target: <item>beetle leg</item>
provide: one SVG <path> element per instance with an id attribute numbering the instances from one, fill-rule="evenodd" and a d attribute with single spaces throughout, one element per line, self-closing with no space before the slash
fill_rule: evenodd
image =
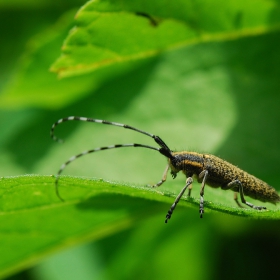
<path id="1" fill-rule="evenodd" d="M 188 197 L 192 196 L 191 195 L 192 188 L 192 184 L 191 183 L 188 187 Z"/>
<path id="2" fill-rule="evenodd" d="M 240 195 L 240 196 L 242 203 L 243 203 L 252 208 L 258 210 L 266 209 L 266 207 L 262 206 L 256 206 L 251 203 L 246 201 L 244 195 L 243 187 L 241 182 L 239 180 L 235 180 L 231 182 L 226 185 L 226 189 L 230 189 L 235 187 L 239 187 L 238 188 Z"/>
<path id="3" fill-rule="evenodd" d="M 162 178 L 159 182 L 151 186 L 152 187 L 154 188 L 157 187 L 161 186 L 166 180 L 168 171 L 169 170 L 169 166 L 168 164 L 164 171 Z"/>
<path id="4" fill-rule="evenodd" d="M 240 208 L 244 208 L 240 203 L 238 199 L 238 192 L 234 192 L 234 199 L 236 203 Z"/>
<path id="5" fill-rule="evenodd" d="M 166 223 L 167 223 L 176 207 L 176 206 L 180 200 L 187 188 L 191 185 L 193 181 L 192 177 L 188 177 L 186 181 L 186 184 L 179 194 L 176 198 L 174 202 L 170 208 L 166 216 L 165 224 Z"/>
<path id="6" fill-rule="evenodd" d="M 203 170 L 199 175 L 200 176 L 198 176 L 201 181 L 202 178 L 202 182 L 200 192 L 200 209 L 199 207 L 200 218 L 204 217 L 203 216 L 204 210 L 204 191 L 206 180 L 208 175 L 208 171 L 207 170 Z"/>

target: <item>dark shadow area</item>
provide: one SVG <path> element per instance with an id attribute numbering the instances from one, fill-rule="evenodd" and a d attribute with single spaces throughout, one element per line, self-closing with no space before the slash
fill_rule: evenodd
<path id="1" fill-rule="evenodd" d="M 167 204 L 160 202 L 154 201 L 153 200 L 151 204 L 146 202 L 151 200 L 136 197 L 128 196 L 122 194 L 108 193 L 103 193 L 89 198 L 83 201 L 77 205 L 77 208 L 86 211 L 93 211 L 93 212 L 101 210 L 109 210 L 111 211 L 123 209 L 130 213 L 137 212 L 143 212 L 143 218 L 145 215 L 149 216 L 149 210 L 156 212 L 163 211 L 163 219 L 166 211 L 167 213 L 168 208 Z"/>
<path id="2" fill-rule="evenodd" d="M 279 233 L 280 223 L 279 221 L 272 222 L 256 221 L 253 225 L 240 235 L 232 236 L 229 238 L 218 236 L 219 242 L 217 245 L 215 254 L 217 265 L 213 270 L 215 276 L 211 279 L 229 279 L 227 280 L 236 279 L 277 279 L 279 276 L 279 269 L 278 264 L 280 260 L 279 252 L 280 248 L 280 237 Z"/>
<path id="3" fill-rule="evenodd" d="M 31 273 L 30 274 L 30 270 L 26 269 L 28 270 L 24 270 L 18 273 L 6 278 L 3 279 L 7 280 L 35 280 Z"/>
<path id="4" fill-rule="evenodd" d="M 47 153 L 50 146 L 55 144 L 49 135 L 52 124 L 59 119 L 68 116 L 72 115 L 103 118 L 106 119 L 109 115 L 126 110 L 130 103 L 141 91 L 153 70 L 156 64 L 156 60 L 150 61 L 128 74 L 110 81 L 103 85 L 96 91 L 92 94 L 59 111 L 51 111 L 35 110 L 33 121 L 26 123 L 21 130 L 16 132 L 12 140 L 4 146 L 13 156 L 16 161 L 20 166 L 24 167 L 27 173 L 30 173 L 33 167 L 40 158 Z M 64 139 L 71 135 L 75 131 L 75 127 L 79 124 L 71 122 L 62 126 L 57 129 L 57 134 Z"/>
<path id="5" fill-rule="evenodd" d="M 236 125 L 223 145 L 217 152 L 218 155 L 237 165 L 241 168 L 267 182 L 279 190 L 279 166 L 280 150 L 279 145 L 280 131 L 279 127 L 280 119 L 280 97 L 279 93 L 280 83 L 280 55 L 279 48 L 280 38 L 278 32 L 252 38 L 243 39 L 225 44 L 228 54 L 228 69 L 230 73 L 231 85 L 236 102 L 238 120 Z M 212 279 L 271 279 L 279 277 L 279 270 L 277 264 L 280 259 L 279 255 L 280 245 L 280 221 L 248 221 L 254 224 L 241 234 L 228 237 L 218 235 L 219 242 L 215 254 L 217 265 L 213 270 L 215 274 Z"/>
<path id="6" fill-rule="evenodd" d="M 225 47 L 228 54 L 228 69 L 232 83 L 231 87 L 236 101 L 238 120 L 236 125 L 231 132 L 227 140 L 217 152 L 217 155 L 237 165 L 241 168 L 269 183 L 279 189 L 278 184 L 279 165 L 280 151 L 279 147 L 280 131 L 279 127 L 280 119 L 280 97 L 279 93 L 280 83 L 280 57 L 279 46 L 280 40 L 279 33 L 271 33 L 271 34 L 250 38 L 243 39 L 225 44 Z"/>
<path id="7" fill-rule="evenodd" d="M 82 5 L 85 1 L 70 0 L 72 1 L 62 1 L 52 2 L 49 4 L 45 3 L 41 3 L 37 5 L 29 4 L 18 5 L 14 4 L 1 5 L 0 15 L 2 28 L 0 30 L 1 45 L 0 60 L 0 75 L 1 77 L 0 90 L 9 77 L 10 71 L 13 71 L 13 67 L 15 67 L 18 60 L 22 55 L 23 50 L 27 47 L 27 40 L 31 39 L 35 35 L 56 22 L 56 21 L 63 13 L 69 9 L 79 9 L 79 4 Z"/>

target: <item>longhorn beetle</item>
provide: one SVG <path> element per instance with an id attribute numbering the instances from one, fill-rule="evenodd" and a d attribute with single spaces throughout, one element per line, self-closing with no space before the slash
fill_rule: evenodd
<path id="1" fill-rule="evenodd" d="M 103 150 L 110 149 L 128 147 L 140 147 L 155 150 L 159 152 L 168 159 L 168 164 L 164 172 L 162 179 L 152 187 L 158 187 L 163 184 L 166 180 L 168 170 L 171 169 L 171 174 L 174 180 L 180 170 L 186 175 L 186 183 L 184 187 L 178 195 L 167 213 L 165 220 L 166 224 L 171 217 L 176 206 L 187 189 L 190 197 L 192 186 L 193 176 L 201 183 L 199 211 L 201 219 L 203 217 L 204 209 L 204 192 L 205 184 L 215 188 L 221 187 L 224 191 L 230 189 L 234 191 L 234 198 L 238 206 L 242 207 L 238 200 L 238 192 L 240 195 L 242 203 L 254 209 L 258 210 L 267 209 L 263 206 L 256 206 L 251 203 L 246 201 L 244 195 L 246 195 L 258 200 L 275 204 L 280 202 L 280 197 L 274 188 L 263 181 L 253 176 L 233 165 L 213 155 L 187 151 L 175 152 L 170 149 L 160 137 L 136 128 L 129 125 L 97 119 L 83 117 L 71 116 L 59 120 L 53 124 L 50 133 L 52 139 L 59 142 L 64 142 L 54 135 L 54 130 L 57 125 L 67 121 L 78 121 L 91 122 L 117 126 L 136 131 L 152 138 L 161 147 L 155 147 L 147 145 L 134 143 L 128 144 L 120 144 L 97 148 L 85 151 L 72 157 L 61 166 L 56 176 L 55 187 L 57 196 L 63 201 L 58 190 L 58 182 L 60 175 L 67 165 L 76 159 L 84 155 Z"/>

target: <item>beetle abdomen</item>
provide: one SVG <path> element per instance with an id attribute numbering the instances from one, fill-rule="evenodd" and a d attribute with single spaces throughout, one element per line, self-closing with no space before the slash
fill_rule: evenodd
<path id="1" fill-rule="evenodd" d="M 235 166 L 234 165 L 215 156 L 207 154 L 204 154 L 205 164 L 205 169 L 207 169 L 209 173 L 206 183 L 210 186 L 215 187 L 219 186 L 224 187 L 229 183 L 235 180 L 239 180 L 243 187 L 244 194 L 250 197 L 264 202 L 269 202 L 274 203 L 280 202 L 280 198 L 276 190 L 265 182 L 246 172 Z M 238 187 L 231 189 L 234 191 L 238 191 Z"/>

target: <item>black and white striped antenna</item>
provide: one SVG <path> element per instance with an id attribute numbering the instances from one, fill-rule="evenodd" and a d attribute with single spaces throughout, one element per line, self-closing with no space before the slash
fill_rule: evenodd
<path id="1" fill-rule="evenodd" d="M 95 152 L 109 149 L 129 147 L 138 147 L 150 149 L 155 150 L 159 152 L 168 158 L 173 158 L 172 152 L 169 148 L 160 137 L 149 133 L 131 126 L 124 124 L 97 119 L 83 117 L 73 116 L 60 119 L 52 125 L 50 133 L 52 139 L 58 142 L 63 142 L 63 140 L 55 136 L 54 133 L 55 127 L 64 122 L 71 121 L 80 121 L 98 123 L 116 126 L 121 127 L 135 131 L 143 134 L 153 138 L 156 143 L 160 146 L 160 148 L 142 144 L 133 143 L 112 145 L 104 147 L 100 147 L 93 149 L 85 151 L 69 158 L 60 168 L 56 176 L 55 185 L 56 193 L 60 200 L 64 201 L 60 195 L 58 189 L 58 181 L 61 174 L 65 167 L 73 161 L 82 156 Z"/>

